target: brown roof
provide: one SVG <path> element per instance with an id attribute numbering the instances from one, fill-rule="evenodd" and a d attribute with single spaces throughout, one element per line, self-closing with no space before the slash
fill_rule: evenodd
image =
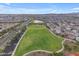
<path id="1" fill-rule="evenodd" d="M 63 54 L 66 56 L 79 56 L 79 53 L 65 53 L 67 54 Z"/>

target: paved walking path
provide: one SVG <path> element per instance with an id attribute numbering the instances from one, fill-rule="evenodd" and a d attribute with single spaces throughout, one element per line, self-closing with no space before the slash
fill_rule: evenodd
<path id="1" fill-rule="evenodd" d="M 30 53 L 39 52 L 44 52 L 52 54 L 52 52 L 51 51 L 41 50 L 35 50 L 31 51 L 27 53 L 26 53 L 22 56 L 26 56 L 30 54 Z"/>
<path id="2" fill-rule="evenodd" d="M 71 39 L 64 38 L 64 40 L 62 42 L 62 48 L 59 50 L 55 52 L 57 53 L 62 52 L 64 49 L 64 43 L 66 40 L 71 41 L 75 43 L 77 42 Z"/>
<path id="3" fill-rule="evenodd" d="M 26 29 L 24 33 L 18 42 L 12 54 L 12 56 L 15 54 L 16 50 L 20 43 L 22 39 L 26 33 L 27 32 Z"/>

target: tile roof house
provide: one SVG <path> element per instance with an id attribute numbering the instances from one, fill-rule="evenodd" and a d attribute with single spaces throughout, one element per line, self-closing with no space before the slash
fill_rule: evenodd
<path id="1" fill-rule="evenodd" d="M 66 56 L 79 56 L 79 53 L 65 53 L 67 54 L 63 54 Z"/>

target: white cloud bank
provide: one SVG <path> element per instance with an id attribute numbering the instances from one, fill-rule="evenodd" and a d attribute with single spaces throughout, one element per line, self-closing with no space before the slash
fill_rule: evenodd
<path id="1" fill-rule="evenodd" d="M 18 7 L 20 8 L 14 7 L 12 7 L 4 5 L 0 5 L 0 14 L 35 14 L 39 13 L 40 14 L 47 13 L 51 13 L 52 11 L 52 13 L 56 12 L 56 10 L 52 8 L 40 8 L 42 9 L 36 8 L 26 8 Z M 9 3 L 8 5 L 10 5 Z"/>
<path id="2" fill-rule="evenodd" d="M 58 7 L 57 9 L 55 5 L 55 7 L 50 6 L 49 8 L 28 8 L 16 7 L 12 7 L 11 8 L 10 3 L 6 3 L 5 5 L 0 5 L 0 14 L 41 14 L 54 13 L 66 13 L 79 12 L 79 7 L 75 7 L 70 9 L 67 9 L 63 10 L 63 8 L 58 9 Z"/>
<path id="3" fill-rule="evenodd" d="M 77 8 L 73 8 L 72 10 L 79 10 L 79 7 L 75 7 Z"/>

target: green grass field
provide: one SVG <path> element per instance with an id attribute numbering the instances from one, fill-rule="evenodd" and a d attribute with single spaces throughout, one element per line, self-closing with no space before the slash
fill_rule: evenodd
<path id="1" fill-rule="evenodd" d="M 44 50 L 52 52 L 52 53 L 60 49 L 61 49 L 62 45 L 61 47 L 61 43 L 63 39 L 63 38 L 60 37 L 55 35 L 56 34 L 51 34 L 46 27 L 47 26 L 41 25 L 40 25 L 36 24 L 38 25 L 34 24 L 36 25 L 32 24 L 30 25 L 29 25 L 28 29 L 27 29 L 25 34 L 20 43 L 16 50 L 15 55 L 22 55 L 31 51 L 36 50 Z"/>

